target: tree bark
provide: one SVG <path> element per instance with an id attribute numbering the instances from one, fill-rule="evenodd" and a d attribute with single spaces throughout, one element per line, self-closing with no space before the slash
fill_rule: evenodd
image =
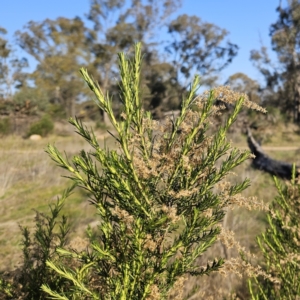
<path id="1" fill-rule="evenodd" d="M 271 158 L 266 154 L 265 154 L 263 150 L 256 140 L 254 138 L 249 128 L 247 130 L 247 134 L 248 138 L 247 139 L 248 145 L 250 149 L 255 156 L 255 157 L 252 162 L 253 166 L 258 169 L 281 178 L 290 180 L 292 176 L 293 164 L 291 164 L 273 159 Z M 300 168 L 296 166 L 296 178 L 299 174 L 299 170 Z"/>

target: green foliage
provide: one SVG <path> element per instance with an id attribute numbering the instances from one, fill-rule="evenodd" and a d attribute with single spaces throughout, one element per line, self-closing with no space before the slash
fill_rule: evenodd
<path id="1" fill-rule="evenodd" d="M 38 111 L 46 111 L 47 108 L 49 104 L 49 99 L 46 94 L 42 89 L 29 87 L 28 88 L 27 86 L 22 88 L 15 92 L 13 99 L 15 106 L 18 107 L 23 108 L 24 112 L 25 112 L 29 115 L 35 114 Z"/>
<path id="2" fill-rule="evenodd" d="M 36 86 L 43 92 L 52 103 L 59 103 L 68 116 L 75 116 L 74 110 L 75 102 L 85 90 L 82 81 L 78 80 L 78 69 L 82 64 L 86 65 L 88 60 L 89 54 L 85 46 L 87 30 L 80 18 L 69 19 L 61 17 L 54 20 L 47 19 L 40 23 L 30 21 L 24 28 L 23 32 L 17 31 L 16 34 L 19 45 L 39 62 L 38 68 L 31 74 L 31 79 L 33 79 Z"/>
<path id="3" fill-rule="evenodd" d="M 28 130 L 27 136 L 29 136 L 33 134 L 37 134 L 43 136 L 50 134 L 54 127 L 54 124 L 50 117 L 48 115 L 44 115 L 40 120 L 36 122 L 31 125 L 29 131 Z"/>
<path id="4" fill-rule="evenodd" d="M 0 274 L 0 299 L 33 299 L 31 300 L 45 299 L 46 294 L 39 288 L 45 282 L 54 289 L 58 288 L 57 286 L 64 284 L 62 278 L 59 278 L 51 269 L 47 268 L 46 263 L 49 259 L 55 261 L 59 259 L 56 248 L 65 246 L 66 242 L 66 237 L 69 230 L 69 226 L 65 216 L 59 216 L 64 205 L 65 200 L 70 194 L 73 189 L 73 186 L 65 191 L 62 197 L 57 199 L 56 203 L 50 206 L 50 215 L 45 215 L 37 212 L 35 220 L 35 229 L 33 237 L 27 227 L 20 227 L 23 235 L 22 247 L 23 257 L 23 262 L 20 267 L 10 274 Z"/>
<path id="5" fill-rule="evenodd" d="M 7 135 L 11 133 L 11 123 L 9 118 L 7 117 L 5 118 L 0 119 L 0 135 Z"/>
<path id="6" fill-rule="evenodd" d="M 90 201 L 97 211 L 100 223 L 96 231 L 89 230 L 90 245 L 87 250 L 79 253 L 65 248 L 56 249 L 61 258 L 71 258 L 77 262 L 75 267 L 58 260 L 49 259 L 45 264 L 61 278 L 67 282 L 67 286 L 52 287 L 46 281 L 41 288 L 54 299 L 167 299 L 170 290 L 187 275 L 202 276 L 218 270 L 224 263 L 223 259 L 219 258 L 203 266 L 198 266 L 195 260 L 214 244 L 220 232 L 220 224 L 225 214 L 224 209 L 229 206 L 236 195 L 248 186 L 248 180 L 218 189 L 218 183 L 225 179 L 229 172 L 248 158 L 250 153 L 231 148 L 230 143 L 226 141 L 226 132 L 233 123 L 244 102 L 243 97 L 238 100 L 232 113 L 225 122 L 213 133 L 208 133 L 209 125 L 220 111 L 213 104 L 215 100 L 214 90 L 202 98 L 196 95 L 199 84 L 199 77 L 195 77 L 189 91 L 184 98 L 179 116 L 162 126 L 153 121 L 149 112 L 144 112 L 140 93 L 141 45 L 137 43 L 133 60 L 128 60 L 123 53 L 119 54 L 119 64 L 121 76 L 121 96 L 123 107 L 122 119 L 118 121 L 113 113 L 111 98 L 106 97 L 97 84 L 91 79 L 86 70 L 81 69 L 82 76 L 95 95 L 100 108 L 106 112 L 116 133 L 112 134 L 119 147 L 118 151 L 100 148 L 94 134 L 86 128 L 76 119 L 70 119 L 70 123 L 76 128 L 79 135 L 83 137 L 93 150 L 88 152 L 83 150 L 70 161 L 64 157 L 52 144 L 48 146 L 48 153 L 55 162 L 70 173 L 69 177 L 80 187 L 88 191 L 91 196 Z M 195 105 L 199 106 L 197 112 L 190 108 Z"/>
<path id="7" fill-rule="evenodd" d="M 277 7 L 278 19 L 270 27 L 270 33 L 272 48 L 276 53 L 278 58 L 276 63 L 272 62 L 267 50 L 267 47 L 263 46 L 260 50 L 251 50 L 251 59 L 261 73 L 265 78 L 266 85 L 263 89 L 263 103 L 270 104 L 275 107 L 280 107 L 281 111 L 289 118 L 300 125 L 300 75 L 299 71 L 300 31 L 300 2 L 297 0 L 288 0 L 285 7 L 281 7 L 284 2 L 280 2 L 278 9 Z"/>
<path id="8" fill-rule="evenodd" d="M 249 287 L 251 294 L 253 300 L 264 299 L 269 300 L 276 299 L 298 299 L 300 296 L 300 259 L 299 255 L 300 237 L 300 227 L 299 223 L 300 215 L 300 186 L 299 179 L 295 179 L 295 167 L 294 170 L 294 177 L 291 182 L 282 186 L 276 178 L 274 178 L 275 184 L 278 191 L 278 195 L 275 199 L 270 208 L 270 212 L 267 217 L 268 222 L 268 226 L 265 233 L 261 234 L 257 239 L 258 244 L 264 256 L 266 272 L 271 276 L 269 279 L 255 278 L 249 282 Z"/>
<path id="9" fill-rule="evenodd" d="M 78 69 L 83 66 L 89 70 L 101 87 L 104 93 L 109 92 L 115 103 L 119 103 L 119 96 L 117 66 L 117 54 L 121 51 L 130 51 L 132 44 L 136 41 L 142 41 L 145 55 L 145 68 L 141 82 L 145 88 L 144 106 L 146 110 L 151 110 L 157 117 L 161 117 L 161 112 L 176 109 L 180 106 L 182 95 L 195 72 L 205 75 L 206 83 L 212 83 L 219 71 L 228 65 L 237 53 L 237 46 L 224 40 L 228 32 L 208 22 L 203 22 L 196 16 L 181 16 L 172 21 L 171 17 L 181 5 L 182 0 L 146 0 L 140 1 L 132 0 L 128 1 L 118 0 L 91 0 L 89 11 L 86 15 L 87 19 L 78 17 L 71 19 L 60 17 L 54 20 L 47 19 L 41 22 L 31 21 L 25 25 L 23 29 L 16 32 L 17 44 L 39 62 L 37 68 L 29 75 L 34 83 L 47 97 L 51 103 L 59 103 L 64 110 L 67 116 L 75 116 L 75 104 L 84 100 L 89 100 L 89 91 L 82 81 L 77 76 Z M 165 27 L 169 35 L 168 40 L 160 40 L 158 33 Z M 102 121 L 107 122 L 106 117 L 104 113 Z M 165 43 L 166 48 L 160 47 Z"/>
<path id="10" fill-rule="evenodd" d="M 260 87 L 257 81 L 254 80 L 249 77 L 245 74 L 240 72 L 234 74 L 229 77 L 225 85 L 229 85 L 232 89 L 241 93 L 245 93 L 248 97 L 250 101 L 260 104 L 261 101 L 259 91 Z M 249 112 L 254 112 L 250 110 L 249 110 Z"/>
<path id="11" fill-rule="evenodd" d="M 65 109 L 64 109 L 62 104 L 54 103 L 50 103 L 47 107 L 47 114 L 52 117 L 50 118 L 56 120 L 61 120 L 67 118 L 66 113 Z"/>
<path id="12" fill-rule="evenodd" d="M 225 43 L 224 39 L 229 34 L 226 30 L 207 22 L 203 22 L 198 16 L 189 16 L 185 14 L 179 16 L 168 25 L 169 32 L 173 37 L 173 41 L 167 48 L 174 58 L 173 64 L 174 63 L 177 73 L 177 80 L 180 76 L 180 75 L 186 78 L 190 78 L 193 71 L 197 70 L 206 80 L 206 84 L 211 85 L 217 79 L 216 75 L 218 75 L 221 70 L 228 65 L 237 54 L 238 46 L 229 42 Z"/>
<path id="13" fill-rule="evenodd" d="M 27 77 L 23 70 L 24 68 L 28 67 L 28 63 L 25 58 L 19 59 L 14 56 L 14 50 L 7 40 L 2 36 L 7 33 L 6 29 L 0 27 L 0 98 L 7 100 L 11 100 L 12 98 L 14 88 L 20 88 L 24 83 Z"/>

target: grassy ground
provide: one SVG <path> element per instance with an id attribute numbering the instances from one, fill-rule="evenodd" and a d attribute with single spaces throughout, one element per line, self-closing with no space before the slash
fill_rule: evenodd
<path id="1" fill-rule="evenodd" d="M 46 147 L 48 143 L 55 144 L 61 152 L 65 151 L 68 157 L 71 157 L 83 149 L 89 149 L 83 139 L 77 135 L 73 134 L 72 135 L 63 137 L 55 136 L 51 136 L 38 141 L 25 140 L 21 137 L 13 136 L 2 138 L 0 150 L 1 163 L 0 164 L 0 213 L 1 217 L 0 222 L 0 270 L 11 269 L 18 263 L 20 251 L 20 232 L 19 225 L 32 227 L 35 214 L 35 210 L 43 212 L 47 211 L 50 204 L 57 199 L 57 196 L 61 194 L 65 188 L 71 184 L 70 180 L 63 177 L 65 173 L 64 170 L 56 166 L 45 151 Z M 79 234 L 81 237 L 87 225 L 95 220 L 94 212 L 87 201 L 88 197 L 83 191 L 78 189 L 74 193 L 68 200 L 65 209 L 73 228 L 72 229 L 73 235 Z M 104 141 L 103 137 L 106 136 L 106 141 L 108 146 L 112 146 L 113 140 L 101 131 L 95 133 L 99 136 L 99 143 L 104 145 Z"/>
<path id="2" fill-rule="evenodd" d="M 0 271 L 12 269 L 20 262 L 20 235 L 19 224 L 32 227 L 35 214 L 34 210 L 45 212 L 49 206 L 71 182 L 62 176 L 65 170 L 59 169 L 44 151 L 48 143 L 55 144 L 61 151 L 65 151 L 70 158 L 82 149 L 88 149 L 84 140 L 78 135 L 72 134 L 64 136 L 51 136 L 38 141 L 25 140 L 20 137 L 11 137 L 2 138 L 0 149 L 1 160 L 0 167 Z M 256 252 L 255 237 L 264 229 L 264 213 L 239 208 L 228 212 L 224 225 L 235 232 L 238 241 L 249 250 Z M 67 200 L 65 211 L 70 218 L 72 226 L 72 234 L 71 239 L 84 236 L 84 232 L 88 224 L 94 224 L 97 219 L 94 211 L 88 202 L 88 195 L 78 190 Z M 275 197 L 276 191 L 271 176 L 253 169 L 250 161 L 236 169 L 236 173 L 232 175 L 232 181 L 239 181 L 246 177 L 251 179 L 251 186 L 245 191 L 244 196 L 255 196 L 268 204 Z M 300 139 L 298 134 L 293 132 L 284 135 L 279 131 L 264 145 L 269 147 L 267 153 L 274 158 L 286 161 L 300 163 L 296 159 L 300 152 L 294 148 L 290 151 L 288 147 L 300 145 Z M 217 289 L 221 286 L 229 291 L 237 288 L 243 290 L 245 282 L 236 277 L 224 278 L 218 278 L 218 286 L 212 284 L 213 276 L 202 281 L 202 289 Z M 102 131 L 95 132 L 100 144 L 104 144 L 103 136 L 106 136 L 106 143 L 110 148 L 115 147 L 113 139 Z M 212 258 L 220 255 L 225 256 L 221 245 L 217 244 L 210 251 L 208 256 Z M 243 148 L 247 148 L 245 136 L 240 135 L 235 138 L 235 144 Z M 277 146 L 287 146 L 285 150 L 275 151 Z M 190 279 L 189 288 L 197 283 L 194 279 Z M 235 253 L 225 253 L 230 257 Z M 288 139 L 281 138 L 288 135 Z"/>

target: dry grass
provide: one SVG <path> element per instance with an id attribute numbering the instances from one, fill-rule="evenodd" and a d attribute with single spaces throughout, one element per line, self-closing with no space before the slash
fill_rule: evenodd
<path id="1" fill-rule="evenodd" d="M 66 137 L 51 136 L 38 141 L 25 140 L 20 137 L 14 136 L 10 136 L 2 139 L 0 151 L 1 160 L 0 167 L 0 213 L 1 217 L 0 226 L 0 245 L 1 249 L 0 262 L 0 270 L 13 269 L 20 259 L 20 242 L 21 236 L 19 225 L 32 227 L 35 214 L 35 210 L 43 212 L 47 211 L 48 206 L 62 193 L 63 189 L 70 185 L 70 181 L 62 176 L 65 173 L 63 169 L 57 167 L 54 162 L 50 159 L 45 150 L 48 143 L 55 144 L 70 157 L 77 153 L 82 149 L 86 149 L 86 144 L 84 140 L 77 135 L 73 134 Z M 70 216 L 70 220 L 74 234 L 82 235 L 88 224 L 92 223 L 95 219 L 94 213 L 87 200 L 89 196 L 82 191 L 78 189 L 69 199 L 66 206 L 66 214 Z M 113 147 L 113 140 L 105 134 L 108 147 Z M 103 132 L 97 132 L 96 134 L 104 146 Z"/>

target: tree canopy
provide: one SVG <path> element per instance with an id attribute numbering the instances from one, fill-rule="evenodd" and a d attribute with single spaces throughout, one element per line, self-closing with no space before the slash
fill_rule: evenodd
<path id="1" fill-rule="evenodd" d="M 264 99 L 269 104 L 276 107 L 280 107 L 286 114 L 289 118 L 293 119 L 296 123 L 300 124 L 300 4 L 299 0 L 289 0 L 287 7 L 282 7 L 281 2 L 277 9 L 278 15 L 277 21 L 270 26 L 270 33 L 272 50 L 276 52 L 277 58 L 277 62 L 272 62 L 270 58 L 266 47 L 262 46 L 260 50 L 253 50 L 251 53 L 251 59 L 264 77 L 266 83 L 263 89 L 264 93 Z"/>
<path id="2" fill-rule="evenodd" d="M 75 116 L 76 103 L 88 100 L 92 97 L 78 75 L 79 68 L 84 67 L 88 69 L 105 93 L 109 92 L 114 101 L 114 108 L 119 109 L 119 76 L 116 72 L 118 65 L 116 58 L 116 54 L 122 51 L 130 52 L 136 42 L 142 42 L 144 57 L 144 70 L 141 82 L 143 92 L 146 100 L 145 104 L 158 118 L 164 110 L 177 109 L 180 105 L 183 93 L 187 91 L 187 83 L 196 72 L 203 76 L 203 84 L 209 85 L 216 80 L 218 73 L 230 63 L 237 53 L 238 47 L 227 39 L 229 33 L 216 25 L 201 20 L 198 16 L 178 15 L 178 11 L 181 5 L 181 0 L 133 0 L 129 1 L 119 0 L 90 0 L 90 10 L 83 17 L 48 19 L 40 22 L 30 21 L 23 28 L 15 33 L 17 45 L 37 61 L 37 66 L 26 78 L 28 84 L 18 91 L 18 99 L 23 99 L 22 93 L 29 95 L 33 87 L 43 91 L 46 100 L 51 105 L 57 105 L 62 108 L 67 116 Z M 0 41 L 1 46 L 0 57 L 4 58 L 6 51 L 10 51 L 2 37 Z"/>

